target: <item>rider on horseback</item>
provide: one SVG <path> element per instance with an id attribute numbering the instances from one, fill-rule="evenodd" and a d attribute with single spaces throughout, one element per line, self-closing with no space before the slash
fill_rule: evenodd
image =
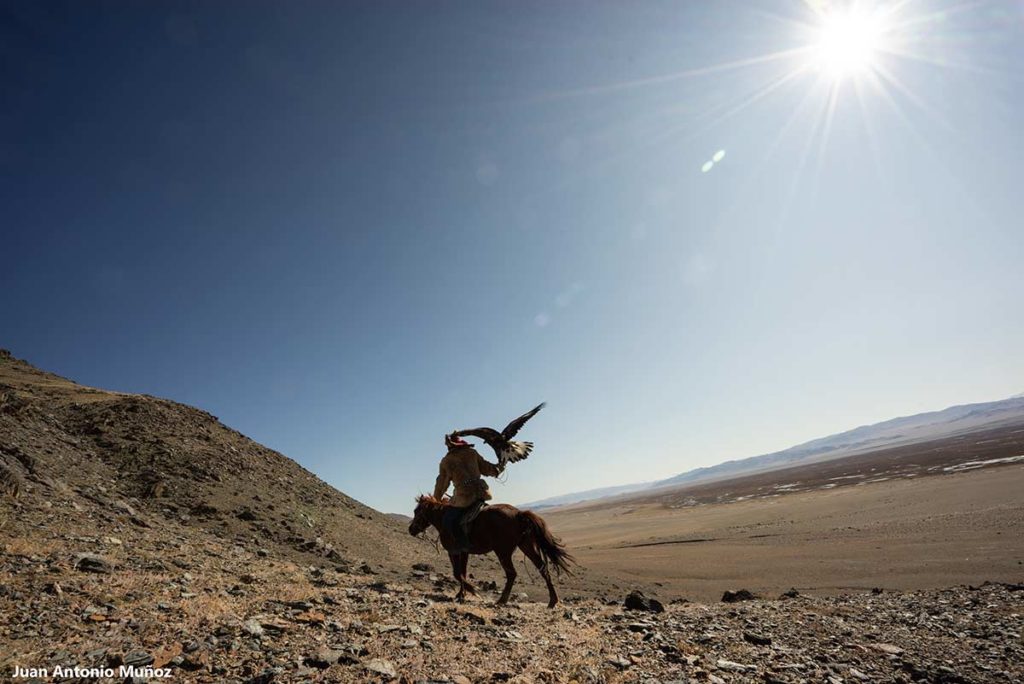
<path id="1" fill-rule="evenodd" d="M 454 435 L 445 435 L 445 441 L 448 451 L 441 461 L 433 495 L 435 499 L 441 500 L 450 484 L 454 483 L 454 491 L 445 514 L 443 524 L 455 540 L 456 548 L 450 550 L 459 553 L 468 552 L 470 546 L 467 525 L 487 500 L 492 498 L 488 485 L 482 476 L 497 477 L 504 469 L 503 464 L 494 464 L 484 459 L 469 443 Z"/>

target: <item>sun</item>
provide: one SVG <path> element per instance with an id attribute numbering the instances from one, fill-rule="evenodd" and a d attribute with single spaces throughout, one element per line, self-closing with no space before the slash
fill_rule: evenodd
<path id="1" fill-rule="evenodd" d="M 830 78 L 836 81 L 868 73 L 876 67 L 883 44 L 885 29 L 884 23 L 880 15 L 852 8 L 831 11 L 821 16 L 811 50 L 813 65 Z"/>

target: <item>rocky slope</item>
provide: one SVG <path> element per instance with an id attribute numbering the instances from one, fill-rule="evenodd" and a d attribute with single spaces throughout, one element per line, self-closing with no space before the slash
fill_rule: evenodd
<path id="1" fill-rule="evenodd" d="M 207 412 L 164 399 L 92 389 L 39 370 L 0 351 L 0 484 L 8 494 L 20 493 L 21 506 L 47 505 L 53 520 L 42 524 L 47 530 L 58 531 L 65 516 L 88 518 L 90 527 L 102 529 L 125 522 L 138 528 L 169 527 L 176 535 L 209 534 L 304 562 L 327 561 L 336 565 L 383 567 L 405 565 L 424 550 L 401 525 L 334 489 L 290 459 L 251 440 L 224 425 Z"/>

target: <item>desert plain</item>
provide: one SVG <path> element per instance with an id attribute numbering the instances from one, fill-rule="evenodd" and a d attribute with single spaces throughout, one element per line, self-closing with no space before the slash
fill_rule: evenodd
<path id="1" fill-rule="evenodd" d="M 877 588 L 911 590 L 994 581 L 1019 581 L 1024 574 L 1024 427 L 1017 425 L 910 446 L 888 449 L 797 468 L 559 508 L 545 513 L 548 520 L 585 566 L 606 574 L 660 587 L 664 593 L 701 601 L 718 600 L 724 591 L 740 587 L 768 596 L 796 587 L 801 592 L 831 594 Z"/>

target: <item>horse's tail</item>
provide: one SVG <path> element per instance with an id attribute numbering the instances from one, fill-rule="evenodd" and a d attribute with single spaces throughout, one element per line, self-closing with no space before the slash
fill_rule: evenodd
<path id="1" fill-rule="evenodd" d="M 545 567 L 553 566 L 558 573 L 573 574 L 569 565 L 577 562 L 567 551 L 561 541 L 552 535 L 545 522 L 540 516 L 530 511 L 520 511 L 517 515 L 524 530 L 524 536 L 533 539 L 543 558 Z"/>

